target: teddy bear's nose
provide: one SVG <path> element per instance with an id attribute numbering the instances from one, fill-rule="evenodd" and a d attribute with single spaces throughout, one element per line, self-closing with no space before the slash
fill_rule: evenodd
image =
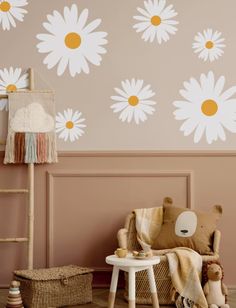
<path id="1" fill-rule="evenodd" d="M 181 233 L 185 234 L 188 233 L 188 230 L 184 229 L 185 230 L 181 230 Z"/>
<path id="2" fill-rule="evenodd" d="M 221 273 L 218 271 L 216 271 L 215 274 L 218 275 Z"/>

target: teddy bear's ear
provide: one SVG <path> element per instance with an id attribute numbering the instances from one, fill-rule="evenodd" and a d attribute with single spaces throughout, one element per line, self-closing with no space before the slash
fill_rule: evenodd
<path id="1" fill-rule="evenodd" d="M 214 205 L 213 208 L 213 213 L 215 213 L 219 219 L 222 215 L 223 211 L 223 209 L 221 205 Z"/>
<path id="2" fill-rule="evenodd" d="M 171 197 L 165 197 L 163 200 L 163 207 L 167 207 L 172 205 L 173 203 L 173 201 Z"/>

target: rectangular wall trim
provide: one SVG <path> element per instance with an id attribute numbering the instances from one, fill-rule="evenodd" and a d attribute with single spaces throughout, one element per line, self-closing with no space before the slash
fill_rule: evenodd
<path id="1" fill-rule="evenodd" d="M 236 157 L 236 151 L 232 151 L 228 150 L 229 151 L 211 150 L 200 150 L 196 151 L 184 150 L 164 150 L 166 151 L 158 150 L 152 150 L 122 151 L 93 151 L 60 151 L 58 155 L 61 157 Z"/>
<path id="2" fill-rule="evenodd" d="M 121 178 L 129 178 L 127 177 L 136 178 L 163 178 L 168 177 L 175 178 L 181 177 L 186 179 L 186 203 L 188 208 L 194 208 L 193 199 L 193 171 L 186 170 L 174 171 L 147 171 L 143 170 L 129 171 L 122 170 L 102 171 L 102 170 L 94 172 L 95 171 L 75 171 L 57 170 L 59 171 L 48 172 L 46 173 L 47 191 L 47 266 L 49 267 L 54 266 L 54 253 L 53 249 L 54 235 L 53 230 L 54 232 L 54 179 L 57 178 L 69 177 L 71 178 L 75 177 L 82 178 Z"/>
<path id="3" fill-rule="evenodd" d="M 93 150 L 89 151 L 58 151 L 58 156 L 61 157 L 236 157 L 236 151 L 227 150 L 223 151 L 217 150 L 200 150 L 196 151 L 184 150 L 171 150 L 167 151 L 155 150 L 148 150 L 142 151 L 144 150 L 130 151 L 104 151 Z M 2 150 L 0 152 L 0 157 L 4 157 L 6 151 Z"/>

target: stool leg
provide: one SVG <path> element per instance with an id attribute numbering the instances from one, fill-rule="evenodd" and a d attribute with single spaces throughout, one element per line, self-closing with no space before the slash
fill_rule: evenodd
<path id="1" fill-rule="evenodd" d="M 129 304 L 129 308 L 135 308 L 135 298 L 136 294 L 135 285 L 135 271 L 132 267 L 131 269 L 130 267 L 128 275 L 129 277 L 128 276 L 129 286 L 129 292 L 128 296 Z"/>
<path id="2" fill-rule="evenodd" d="M 114 306 L 116 293 L 118 280 L 119 272 L 119 268 L 118 268 L 115 266 L 113 266 L 112 278 L 111 280 L 110 291 L 108 301 L 108 308 L 113 308 Z"/>
<path id="3" fill-rule="evenodd" d="M 158 301 L 156 285 L 155 280 L 153 268 L 151 265 L 147 270 L 148 270 L 148 276 L 149 282 L 152 298 L 153 307 L 155 308 L 159 308 L 159 301 Z"/>

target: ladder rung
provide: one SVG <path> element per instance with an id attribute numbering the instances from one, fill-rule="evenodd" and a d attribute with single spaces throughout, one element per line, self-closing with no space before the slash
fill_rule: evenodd
<path id="1" fill-rule="evenodd" d="M 3 238 L 1 239 L 0 237 L 0 242 L 28 242 L 28 238 Z"/>
<path id="2" fill-rule="evenodd" d="M 0 193 L 27 193 L 30 191 L 27 189 L 0 189 Z"/>

